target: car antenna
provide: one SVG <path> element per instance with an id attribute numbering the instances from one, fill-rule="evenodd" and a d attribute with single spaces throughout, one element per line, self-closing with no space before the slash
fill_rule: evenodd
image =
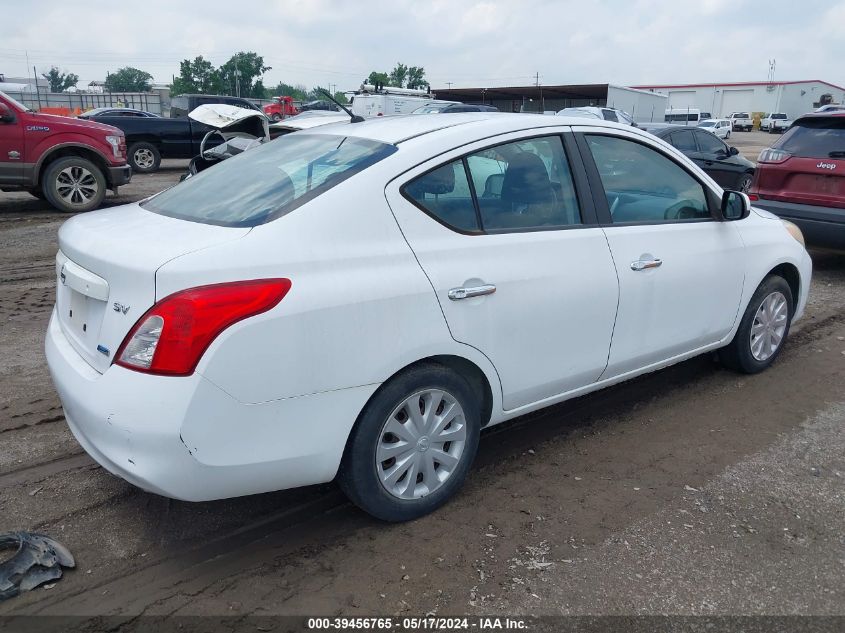
<path id="1" fill-rule="evenodd" d="M 324 89 L 320 88 L 320 92 L 321 92 L 329 99 L 335 104 L 347 113 L 350 117 L 350 123 L 356 123 L 362 122 L 365 120 L 362 116 L 353 114 L 350 110 L 333 97 L 329 92 Z"/>

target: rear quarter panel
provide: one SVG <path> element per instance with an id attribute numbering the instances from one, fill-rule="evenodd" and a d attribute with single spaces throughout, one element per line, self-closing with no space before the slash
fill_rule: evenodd
<path id="1" fill-rule="evenodd" d="M 457 343 L 451 337 L 432 288 L 396 224 L 384 196 L 385 173 L 376 165 L 278 220 L 257 227 L 236 244 L 226 244 L 178 258 L 162 267 L 157 274 L 158 298 L 187 287 L 243 279 L 286 277 L 292 280 L 291 292 L 273 310 L 230 327 L 211 345 L 198 366 L 199 373 L 241 402 L 254 403 L 383 382 L 406 365 L 433 355 L 454 354 L 474 362 L 486 374 L 494 395 L 494 412 L 501 410 L 501 391 L 495 370 L 486 358 L 471 347 Z"/>

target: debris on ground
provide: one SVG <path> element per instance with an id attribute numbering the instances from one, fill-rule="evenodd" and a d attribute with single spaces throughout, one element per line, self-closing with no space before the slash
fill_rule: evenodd
<path id="1" fill-rule="evenodd" d="M 13 597 L 22 592 L 31 590 L 45 583 L 62 578 L 62 567 L 73 568 L 75 564 L 74 558 L 64 545 L 45 535 L 28 532 L 9 532 L 0 535 L 0 550 L 16 549 L 16 553 L 10 558 L 0 564 L 0 601 Z M 53 588 L 54 583 L 45 585 L 45 589 Z"/>

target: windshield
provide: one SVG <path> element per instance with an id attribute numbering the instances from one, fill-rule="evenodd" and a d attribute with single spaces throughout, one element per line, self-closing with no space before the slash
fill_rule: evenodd
<path id="1" fill-rule="evenodd" d="M 32 112 L 32 110 L 6 94 L 0 90 L 0 94 L 7 100 L 15 107 L 21 111 L 26 112 Z"/>
<path id="2" fill-rule="evenodd" d="M 785 114 L 772 114 L 771 117 L 772 120 L 785 120 L 787 119 L 787 115 Z"/>
<path id="3" fill-rule="evenodd" d="M 279 218 L 396 151 L 396 146 L 371 140 L 333 135 L 303 134 L 288 135 L 220 163 L 142 203 L 144 209 L 170 217 L 229 227 L 252 227 Z"/>
<path id="4" fill-rule="evenodd" d="M 823 118 L 800 120 L 787 130 L 775 147 L 798 157 L 815 158 L 845 158 L 845 118 L 838 117 Z"/>

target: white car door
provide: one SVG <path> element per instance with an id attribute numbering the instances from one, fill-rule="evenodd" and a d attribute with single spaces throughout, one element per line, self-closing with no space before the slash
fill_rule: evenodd
<path id="1" fill-rule="evenodd" d="M 744 280 L 745 248 L 734 223 L 717 221 L 711 212 L 719 197 L 694 171 L 687 160 L 640 136 L 604 132 L 594 129 L 578 139 L 583 153 L 593 157 L 595 165 L 587 164 L 593 189 L 598 191 L 596 212 L 605 225 L 605 232 L 619 273 L 620 301 L 608 366 L 603 378 L 610 378 L 684 355 L 722 340 L 731 330 L 738 313 Z"/>
<path id="2" fill-rule="evenodd" d="M 432 284 L 453 338 L 481 350 L 491 361 L 500 376 L 504 409 L 512 410 L 595 382 L 605 369 L 617 306 L 618 288 L 616 273 L 604 233 L 595 221 L 583 172 L 575 172 L 582 186 L 576 191 L 570 159 L 580 159 L 573 143 L 566 153 L 560 132 L 537 138 L 524 138 L 526 133 L 511 134 L 471 145 L 436 158 L 392 181 L 386 189 L 387 200 L 408 242 Z"/>

